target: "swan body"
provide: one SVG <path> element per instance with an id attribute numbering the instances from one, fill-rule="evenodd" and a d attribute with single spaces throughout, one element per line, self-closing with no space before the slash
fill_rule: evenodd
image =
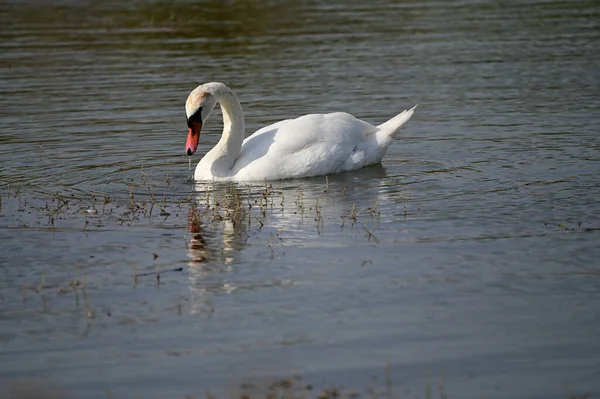
<path id="1" fill-rule="evenodd" d="M 347 113 L 309 114 L 293 119 L 284 120 L 262 128 L 244 140 L 245 127 L 242 108 L 234 92 L 222 83 L 214 82 L 201 85 L 191 92 L 186 102 L 186 111 L 189 131 L 185 150 L 190 157 L 196 150 L 202 125 L 208 118 L 216 103 L 221 103 L 224 125 L 222 138 L 199 162 L 195 170 L 194 179 L 198 181 L 258 181 L 287 179 L 323 175 L 353 170 L 381 162 L 397 131 L 413 114 L 415 107 L 398 115 L 378 126 L 374 126 Z"/>

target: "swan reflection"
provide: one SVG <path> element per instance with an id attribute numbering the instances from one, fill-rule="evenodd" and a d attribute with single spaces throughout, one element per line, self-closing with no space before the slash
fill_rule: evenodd
<path id="1" fill-rule="evenodd" d="M 190 237 L 188 245 L 188 252 L 190 260 L 189 263 L 190 268 L 194 267 L 198 263 L 202 263 L 209 259 L 210 254 L 204 234 L 200 219 L 193 208 L 188 217 L 188 232 L 190 233 Z"/>
<path id="2" fill-rule="evenodd" d="M 189 236 L 187 245 L 189 288 L 195 295 L 191 300 L 192 313 L 212 313 L 212 301 L 210 293 L 227 293 L 236 289 L 236 285 L 232 278 L 237 266 L 236 260 L 245 244 L 244 236 L 245 232 L 244 228 L 237 219 L 242 219 L 235 213 L 240 211 L 235 209 L 228 197 L 234 194 L 231 190 L 228 192 L 210 190 L 199 192 L 190 205 L 188 216 L 188 230 Z"/>
<path id="3" fill-rule="evenodd" d="M 242 280 L 237 270 L 251 263 L 256 259 L 277 259 L 277 246 L 311 247 L 315 245 L 314 236 L 325 234 L 339 234 L 344 223 L 352 229 L 352 222 L 348 217 L 355 207 L 357 211 L 364 208 L 365 212 L 360 215 L 357 226 L 363 234 L 363 222 L 368 227 L 378 221 L 367 212 L 374 204 L 383 203 L 402 206 L 406 194 L 396 179 L 386 178 L 384 167 L 378 166 L 356 172 L 319 178 L 249 184 L 224 183 L 200 184 L 195 185 L 195 197 L 190 209 L 188 224 L 189 239 L 188 246 L 190 289 L 206 299 L 206 293 L 229 293 L 239 289 L 248 289 L 282 283 L 270 279 L 266 281 Z"/>
<path id="4" fill-rule="evenodd" d="M 354 208 L 360 209 L 379 203 L 404 202 L 401 184 L 389 185 L 398 179 L 387 179 L 384 169 L 380 164 L 354 172 L 338 174 L 325 177 L 267 182 L 243 183 L 199 183 L 195 185 L 197 207 L 201 216 L 195 220 L 189 219 L 197 231 L 199 222 L 210 225 L 209 232 L 222 235 L 219 244 L 224 254 L 228 254 L 226 261 L 231 263 L 236 255 L 236 248 L 242 249 L 246 240 L 253 235 L 260 234 L 261 230 L 268 229 L 272 232 L 301 230 L 307 234 L 313 233 L 308 229 L 311 223 L 318 227 L 318 222 L 326 221 L 326 228 L 338 226 L 338 222 Z M 207 250 L 204 242 L 200 254 Z"/>
<path id="5" fill-rule="evenodd" d="M 188 219 L 188 230 L 189 234 L 188 251 L 189 260 L 188 265 L 195 271 L 209 270 L 214 268 L 211 264 L 220 264 L 229 265 L 233 263 L 235 258 L 235 253 L 240 251 L 244 243 L 239 240 L 240 230 L 236 231 L 235 224 L 230 220 L 219 218 L 218 223 L 208 223 L 198 209 L 191 209 Z"/>

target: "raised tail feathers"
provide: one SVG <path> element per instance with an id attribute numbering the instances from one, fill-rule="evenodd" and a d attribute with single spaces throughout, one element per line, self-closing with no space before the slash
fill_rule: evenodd
<path id="1" fill-rule="evenodd" d="M 389 139 L 393 138 L 402 125 L 408 121 L 412 116 L 414 112 L 418 105 L 418 104 L 409 110 L 405 110 L 401 113 L 395 116 L 382 124 L 377 126 L 378 130 L 376 135 L 379 142 L 382 143 Z"/>

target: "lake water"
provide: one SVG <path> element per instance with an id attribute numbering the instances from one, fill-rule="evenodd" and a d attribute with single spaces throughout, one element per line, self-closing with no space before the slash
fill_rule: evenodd
<path id="1" fill-rule="evenodd" d="M 271 382 L 290 378 L 310 398 L 331 385 L 368 397 L 553 398 L 600 393 L 600 56 L 600 3 L 591 0 L 570 2 L 414 1 L 153 1 L 115 2 L 26 0 L 3 2 L 0 18 L 0 397 L 153 398 L 203 397 L 207 392 L 226 398 L 241 389 L 260 397 Z M 405 125 L 380 165 L 345 174 L 257 185 L 193 185 L 184 150 L 186 135 L 184 101 L 197 84 L 215 80 L 224 82 L 236 91 L 244 107 L 249 133 L 271 122 L 313 112 L 347 111 L 376 125 L 419 102 L 415 116 Z M 206 123 L 194 165 L 218 139 L 222 126 L 218 112 Z"/>

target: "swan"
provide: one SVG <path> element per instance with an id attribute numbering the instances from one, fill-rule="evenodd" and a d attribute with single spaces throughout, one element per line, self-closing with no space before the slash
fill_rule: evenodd
<path id="1" fill-rule="evenodd" d="M 221 139 L 197 164 L 194 175 L 195 181 L 229 181 L 240 182 L 276 180 L 316 176 L 354 170 L 366 166 L 380 163 L 396 133 L 403 124 L 410 119 L 416 106 L 399 114 L 380 125 L 374 126 L 347 113 L 311 114 L 281 121 L 262 128 L 244 140 L 245 124 L 241 104 L 232 90 L 223 83 L 213 82 L 200 85 L 189 94 L 185 106 L 188 129 L 188 135 L 185 149 L 188 156 L 192 156 L 197 150 L 201 129 L 218 102 L 221 106 L 224 126 Z"/>

